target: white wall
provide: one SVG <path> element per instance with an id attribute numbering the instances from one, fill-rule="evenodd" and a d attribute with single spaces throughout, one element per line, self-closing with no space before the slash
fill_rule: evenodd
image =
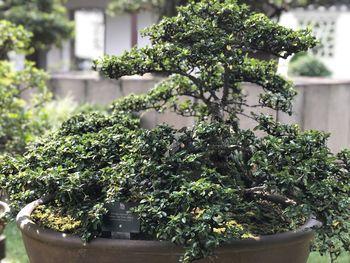
<path id="1" fill-rule="evenodd" d="M 126 15 L 113 17 L 107 16 L 106 19 L 106 44 L 105 53 L 109 55 L 119 55 L 123 53 L 123 51 L 129 49 L 131 44 L 131 23 L 130 16 Z"/>
<path id="2" fill-rule="evenodd" d="M 104 18 L 104 14 L 102 11 L 90 10 L 77 10 L 75 13 L 75 53 L 76 57 L 83 59 L 93 59 L 104 55 L 105 31 Z"/>
<path id="3" fill-rule="evenodd" d="M 146 37 L 142 37 L 141 35 L 141 31 L 147 27 L 157 22 L 157 16 L 154 14 L 150 12 L 143 12 L 138 15 L 138 29 L 139 33 L 138 40 L 138 46 L 140 47 L 144 47 L 150 44 L 150 40 Z"/>
<path id="4" fill-rule="evenodd" d="M 122 54 L 126 50 L 130 50 L 131 44 L 131 20 L 130 15 L 120 15 L 115 17 L 107 16 L 106 21 L 106 46 L 105 53 L 109 55 L 118 55 Z M 153 24 L 156 19 L 152 13 L 148 12 L 143 12 L 138 15 L 138 24 L 139 34 L 138 39 L 139 47 L 143 47 L 149 44 L 151 42 L 146 38 L 141 37 L 140 30 Z"/>
<path id="5" fill-rule="evenodd" d="M 55 47 L 54 47 L 48 52 L 47 57 L 47 66 L 48 66 L 47 70 L 50 72 L 67 72 L 71 69 L 70 52 L 70 41 L 66 41 L 63 43 L 61 48 Z"/>
<path id="6" fill-rule="evenodd" d="M 322 38 L 325 43 L 330 43 L 327 39 L 331 27 L 322 25 L 326 21 L 334 21 L 335 23 L 333 36 L 334 40 L 333 57 L 325 56 L 319 56 L 319 59 L 325 63 L 332 72 L 335 79 L 350 79 L 350 69 L 348 65 L 350 61 L 350 11 L 347 9 L 332 8 L 328 10 L 323 8 L 315 10 L 297 10 L 283 15 L 281 21 L 282 25 L 296 29 L 300 28 L 299 21 L 304 20 L 322 21 L 321 26 L 321 30 L 318 30 L 317 37 Z M 327 34 L 322 28 L 323 27 L 328 30 Z M 285 68 L 285 62 L 282 67 Z"/>
<path id="7" fill-rule="evenodd" d="M 328 62 L 334 73 L 334 78 L 350 79 L 350 69 L 349 65 L 350 61 L 350 12 L 343 12 L 339 17 L 337 23 L 336 41 L 335 54 L 334 60 Z"/>
<path id="8" fill-rule="evenodd" d="M 291 13 L 287 13 L 283 15 L 280 20 L 280 24 L 284 26 L 289 28 L 294 29 L 298 28 L 298 22 L 295 16 Z M 287 58 L 289 59 L 280 59 L 279 61 L 279 65 L 278 72 L 284 76 L 287 76 L 288 74 L 288 67 L 291 57 Z"/>

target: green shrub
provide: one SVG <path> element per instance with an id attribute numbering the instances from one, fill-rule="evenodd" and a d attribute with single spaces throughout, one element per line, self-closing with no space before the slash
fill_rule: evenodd
<path id="1" fill-rule="evenodd" d="M 5 20 L 0 20 L 0 60 L 7 59 L 7 53 L 10 51 L 14 51 L 18 53 L 27 53 L 30 51 L 29 44 L 32 34 L 24 29 L 22 26 L 16 26 Z"/>
<path id="2" fill-rule="evenodd" d="M 12 51 L 25 53 L 28 52 L 31 34 L 26 31 L 20 26 L 16 26 L 6 21 L 0 21 L 0 55 L 2 60 L 0 60 L 0 154 L 5 152 L 10 153 L 21 153 L 25 151 L 25 146 L 37 136 L 43 133 L 46 128 L 40 120 L 35 116 L 39 115 L 43 105 L 51 99 L 51 94 L 46 87 L 46 83 L 48 76 L 45 72 L 34 67 L 33 63 L 26 62 L 23 70 L 15 70 L 10 62 L 6 60 L 8 52 Z M 23 100 L 24 93 L 29 94 L 30 99 Z"/>
<path id="3" fill-rule="evenodd" d="M 342 247 L 349 250 L 349 186 L 350 152 L 344 151 L 337 155 L 332 154 L 326 144 L 328 135 L 317 131 L 302 131 L 295 125 L 284 125 L 275 121 L 272 116 L 249 114 L 250 107 L 266 107 L 288 113 L 292 113 L 292 101 L 296 94 L 292 84 L 276 73 L 276 62 L 260 61 L 249 57 L 246 53 L 262 51 L 284 58 L 314 46 L 316 42 L 308 30 L 292 31 L 272 22 L 264 15 L 251 13 L 247 6 L 238 6 L 235 0 L 192 0 L 189 6 L 180 8 L 178 17 L 163 19 L 160 23 L 149 28 L 145 33 L 152 40 L 152 46 L 139 49 L 135 48 L 119 57 L 108 56 L 95 62 L 95 68 L 111 78 L 119 78 L 126 75 L 153 73 L 164 73 L 170 76 L 146 94 L 129 96 L 115 102 L 110 113 L 79 114 L 64 122 L 61 128 L 32 145 L 23 158 L 4 157 L 0 170 L 0 185 L 9 192 L 13 210 L 19 209 L 28 202 L 44 196 L 53 197 L 46 209 L 64 216 L 73 215 L 80 223 L 74 231 L 85 241 L 101 236 L 101 224 L 107 211 L 105 204 L 117 201 L 136 203 L 132 209 L 141 219 L 142 238 L 171 241 L 186 248 L 181 262 L 190 262 L 212 255 L 217 247 L 230 241 L 263 234 L 270 234 L 297 228 L 309 217 L 314 216 L 324 224 L 318 232 L 318 242 L 315 248 L 322 252 L 329 251 L 334 259 Z M 161 112 L 170 109 L 184 116 L 194 116 L 198 119 L 194 126 L 178 130 L 163 124 L 151 130 L 141 129 L 138 120 L 133 114 L 154 109 Z M 262 86 L 258 105 L 248 105 L 242 82 L 250 82 Z M 252 131 L 241 129 L 239 122 L 243 115 L 257 122 L 256 129 L 264 132 L 265 136 L 259 137 Z M 46 225 L 57 225 L 50 221 Z"/>
<path id="4" fill-rule="evenodd" d="M 59 127 L 63 121 L 78 111 L 78 104 L 68 98 L 51 101 L 51 95 L 46 86 L 49 77 L 45 72 L 34 67 L 34 63 L 26 62 L 23 70 L 16 70 L 12 64 L 7 60 L 7 55 L 10 51 L 27 54 L 33 51 L 29 46 L 32 33 L 28 32 L 21 26 L 16 26 L 7 21 L 3 20 L 0 23 L 0 64 L 0 153 L 23 153 L 27 144 L 45 133 L 50 129 Z"/>
<path id="5" fill-rule="evenodd" d="M 33 141 L 35 137 L 43 133 L 43 131 L 48 127 L 42 127 L 42 124 L 35 116 L 39 114 L 43 103 L 44 103 L 50 99 L 51 95 L 46 88 L 46 81 L 48 77 L 44 72 L 35 68 L 32 63 L 27 63 L 24 69 L 19 71 L 13 69 L 11 64 L 6 61 L 0 61 L 0 153 L 8 152 L 11 153 L 22 153 L 29 142 Z M 20 97 L 25 91 L 34 90 L 40 91 L 30 99 L 30 103 Z"/>
<path id="6" fill-rule="evenodd" d="M 79 113 L 91 113 L 97 111 L 106 111 L 107 107 L 103 106 L 87 104 L 88 103 L 80 104 L 74 100 L 74 98 L 70 96 L 61 98 L 59 97 L 55 99 L 44 104 L 39 113 L 35 117 L 39 123 L 40 122 L 42 126 L 46 127 L 48 132 L 52 129 L 56 129 L 60 127 L 64 121 L 75 115 Z"/>
<path id="7" fill-rule="evenodd" d="M 32 37 L 29 39 L 31 47 L 37 51 L 39 49 L 47 50 L 53 45 L 61 45 L 62 41 L 72 37 L 74 29 L 74 23 L 70 21 L 67 15 L 67 11 L 62 0 L 7 0 L 0 2 L 0 19 L 7 20 L 14 24 L 23 26 L 27 31 L 32 32 Z"/>
<path id="8" fill-rule="evenodd" d="M 75 100 L 74 102 L 73 98 L 68 96 L 68 97 L 61 98 L 57 98 L 45 104 L 41 110 L 39 115 L 37 116 L 39 121 L 43 123 L 47 124 L 48 127 L 55 128 L 55 129 L 60 127 L 64 121 L 76 114 L 79 107 L 79 105 Z"/>
<path id="9" fill-rule="evenodd" d="M 299 76 L 320 77 L 328 77 L 332 75 L 332 73 L 323 62 L 313 55 L 308 53 L 303 53 L 303 54 L 292 59 L 289 65 L 289 74 L 292 76 Z"/>

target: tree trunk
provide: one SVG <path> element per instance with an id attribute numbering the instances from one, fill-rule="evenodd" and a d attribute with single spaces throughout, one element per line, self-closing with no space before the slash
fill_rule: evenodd
<path id="1" fill-rule="evenodd" d="M 47 70 L 47 55 L 48 51 L 46 50 L 36 50 L 35 52 L 27 56 L 26 55 L 26 59 L 35 63 L 36 67 L 40 68 L 41 69 Z"/>
<path id="2" fill-rule="evenodd" d="M 0 58 L 1 62 L 3 60 L 8 60 L 9 58 L 6 52 L 2 53 L 1 51 L 0 54 Z"/>

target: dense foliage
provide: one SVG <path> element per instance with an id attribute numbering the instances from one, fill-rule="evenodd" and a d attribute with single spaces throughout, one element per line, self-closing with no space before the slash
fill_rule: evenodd
<path id="1" fill-rule="evenodd" d="M 332 73 L 324 63 L 314 55 L 307 53 L 301 53 L 293 57 L 289 64 L 289 68 L 288 70 L 290 75 L 293 76 L 299 76 L 320 77 L 328 77 L 332 75 Z"/>
<path id="2" fill-rule="evenodd" d="M 23 53 L 25 54 L 30 51 L 29 43 L 32 36 L 32 34 L 24 29 L 22 26 L 16 26 L 5 20 L 0 20 L 0 33 L 1 31 L 0 40 L 0 60 L 6 60 L 8 57 L 8 52 L 13 51 L 17 53 Z"/>
<path id="3" fill-rule="evenodd" d="M 37 217 L 52 227 L 64 230 L 63 226 L 52 222 L 49 210 L 69 221 L 69 231 L 80 234 L 85 242 L 101 235 L 101 223 L 106 212 L 105 204 L 117 201 L 137 203 L 133 209 L 141 219 L 142 236 L 138 237 L 171 241 L 184 247 L 186 252 L 180 261 L 187 262 L 213 255 L 217 247 L 232 240 L 241 239 L 263 234 L 271 234 L 297 228 L 308 218 L 314 216 L 324 224 L 318 232 L 318 241 L 315 246 L 321 252 L 329 251 L 334 259 L 341 249 L 349 249 L 349 185 L 350 153 L 346 150 L 337 155 L 332 154 L 326 144 L 328 135 L 315 131 L 302 131 L 295 125 L 284 125 L 275 121 L 273 117 L 250 113 L 250 109 L 266 107 L 288 113 L 292 113 L 292 101 L 296 94 L 292 84 L 276 73 L 276 63 L 254 59 L 247 55 L 261 50 L 283 58 L 314 46 L 316 42 L 308 30 L 294 31 L 280 26 L 261 14 L 251 13 L 248 7 L 238 5 L 235 0 L 190 1 L 190 6 L 180 7 L 178 16 L 163 19 L 160 23 L 149 28 L 146 33 L 153 46 L 126 52 L 120 57 L 108 56 L 95 62 L 95 68 L 111 78 L 117 79 L 126 75 L 153 73 L 165 73 L 170 76 L 144 95 L 132 95 L 116 101 L 109 114 L 80 114 L 66 121 L 59 130 L 31 146 L 23 158 L 16 159 L 7 157 L 2 162 L 0 184 L 9 192 L 13 207 L 19 208 L 28 202 L 43 196 L 50 196 L 52 201 Z M 166 125 L 161 125 L 151 130 L 142 129 L 134 113 L 155 109 L 160 112 L 170 109 L 184 116 L 194 116 L 198 119 L 194 126 L 177 130 Z M 255 105 L 248 105 L 243 81 L 261 85 L 261 93 Z M 259 138 L 253 131 L 240 129 L 240 120 L 244 117 L 253 118 L 257 123 L 256 129 L 265 132 Z"/>
<path id="4" fill-rule="evenodd" d="M 34 67 L 32 63 L 26 62 L 23 70 L 15 70 L 10 62 L 6 60 L 8 52 L 12 51 L 24 53 L 28 51 L 28 47 L 30 40 L 31 34 L 24 30 L 22 26 L 15 26 L 7 21 L 0 21 L 0 47 L 1 57 L 5 60 L 0 60 L 0 153 L 8 152 L 9 153 L 19 153 L 24 152 L 26 144 L 34 139 L 34 137 L 42 133 L 45 128 L 37 117 L 40 113 L 44 103 L 48 101 L 52 96 L 46 87 L 46 82 L 48 78 L 46 73 Z M 36 90 L 28 101 L 23 99 L 23 94 Z"/>
<path id="5" fill-rule="evenodd" d="M 51 98 L 51 95 L 46 88 L 47 75 L 43 72 L 37 69 L 30 63 L 26 63 L 25 68 L 19 71 L 13 69 L 11 64 L 6 61 L 0 61 L 0 153 L 6 152 L 19 153 L 23 152 L 27 143 L 31 142 L 35 137 L 43 133 L 47 127 L 42 127 L 42 122 L 35 116 L 40 113 L 43 103 L 47 101 Z M 24 92 L 29 90 L 38 90 L 39 92 L 33 96 L 29 103 L 20 97 Z"/>
<path id="6" fill-rule="evenodd" d="M 67 13 L 62 0 L 7 0 L 5 1 L 0 1 L 0 19 L 8 20 L 17 25 L 22 25 L 28 31 L 33 33 L 33 37 L 30 39 L 31 45 L 36 51 L 49 49 L 51 45 L 60 45 L 64 39 L 69 39 L 72 35 L 74 27 L 73 23 L 69 21 Z"/>

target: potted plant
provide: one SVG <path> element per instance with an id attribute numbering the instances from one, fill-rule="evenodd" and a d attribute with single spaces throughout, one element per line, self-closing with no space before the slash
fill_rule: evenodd
<path id="1" fill-rule="evenodd" d="M 276 62 L 260 61 L 249 57 L 246 53 L 262 50 L 283 58 L 317 44 L 309 31 L 292 31 L 272 22 L 264 15 L 250 12 L 248 7 L 238 5 L 235 0 L 215 1 L 190 1 L 188 6 L 180 8 L 178 16 L 165 19 L 145 32 L 152 41 L 152 47 L 131 50 L 118 57 L 109 56 L 96 61 L 95 68 L 111 78 L 117 79 L 126 75 L 152 73 L 166 73 L 170 76 L 144 95 L 132 95 L 116 101 L 108 114 L 98 113 L 76 115 L 64 123 L 60 129 L 31 146 L 23 158 L 7 157 L 1 166 L 0 184 L 9 192 L 12 206 L 18 209 L 30 202 L 16 217 L 31 262 L 116 262 L 120 263 L 141 262 L 233 262 L 306 263 L 314 228 L 319 227 L 314 248 L 323 253 L 328 252 L 335 258 L 343 248 L 349 250 L 349 151 L 344 151 L 336 155 L 332 154 L 326 144 L 328 135 L 317 131 L 302 131 L 295 125 L 286 125 L 276 122 L 272 116 L 250 113 L 249 108 L 267 108 L 292 113 L 292 100 L 296 94 L 292 84 L 276 73 Z M 194 126 L 175 129 L 165 124 L 150 130 L 142 129 L 136 113 L 151 109 L 161 111 L 171 109 L 184 116 L 194 116 L 198 120 Z M 263 87 L 257 105 L 248 105 L 242 82 L 254 83 Z M 239 124 L 242 117 L 255 119 L 260 136 L 253 131 L 241 129 Z M 107 224 L 109 220 L 131 224 L 127 231 L 121 223 L 111 227 Z M 117 207 L 126 213 L 115 212 Z"/>

